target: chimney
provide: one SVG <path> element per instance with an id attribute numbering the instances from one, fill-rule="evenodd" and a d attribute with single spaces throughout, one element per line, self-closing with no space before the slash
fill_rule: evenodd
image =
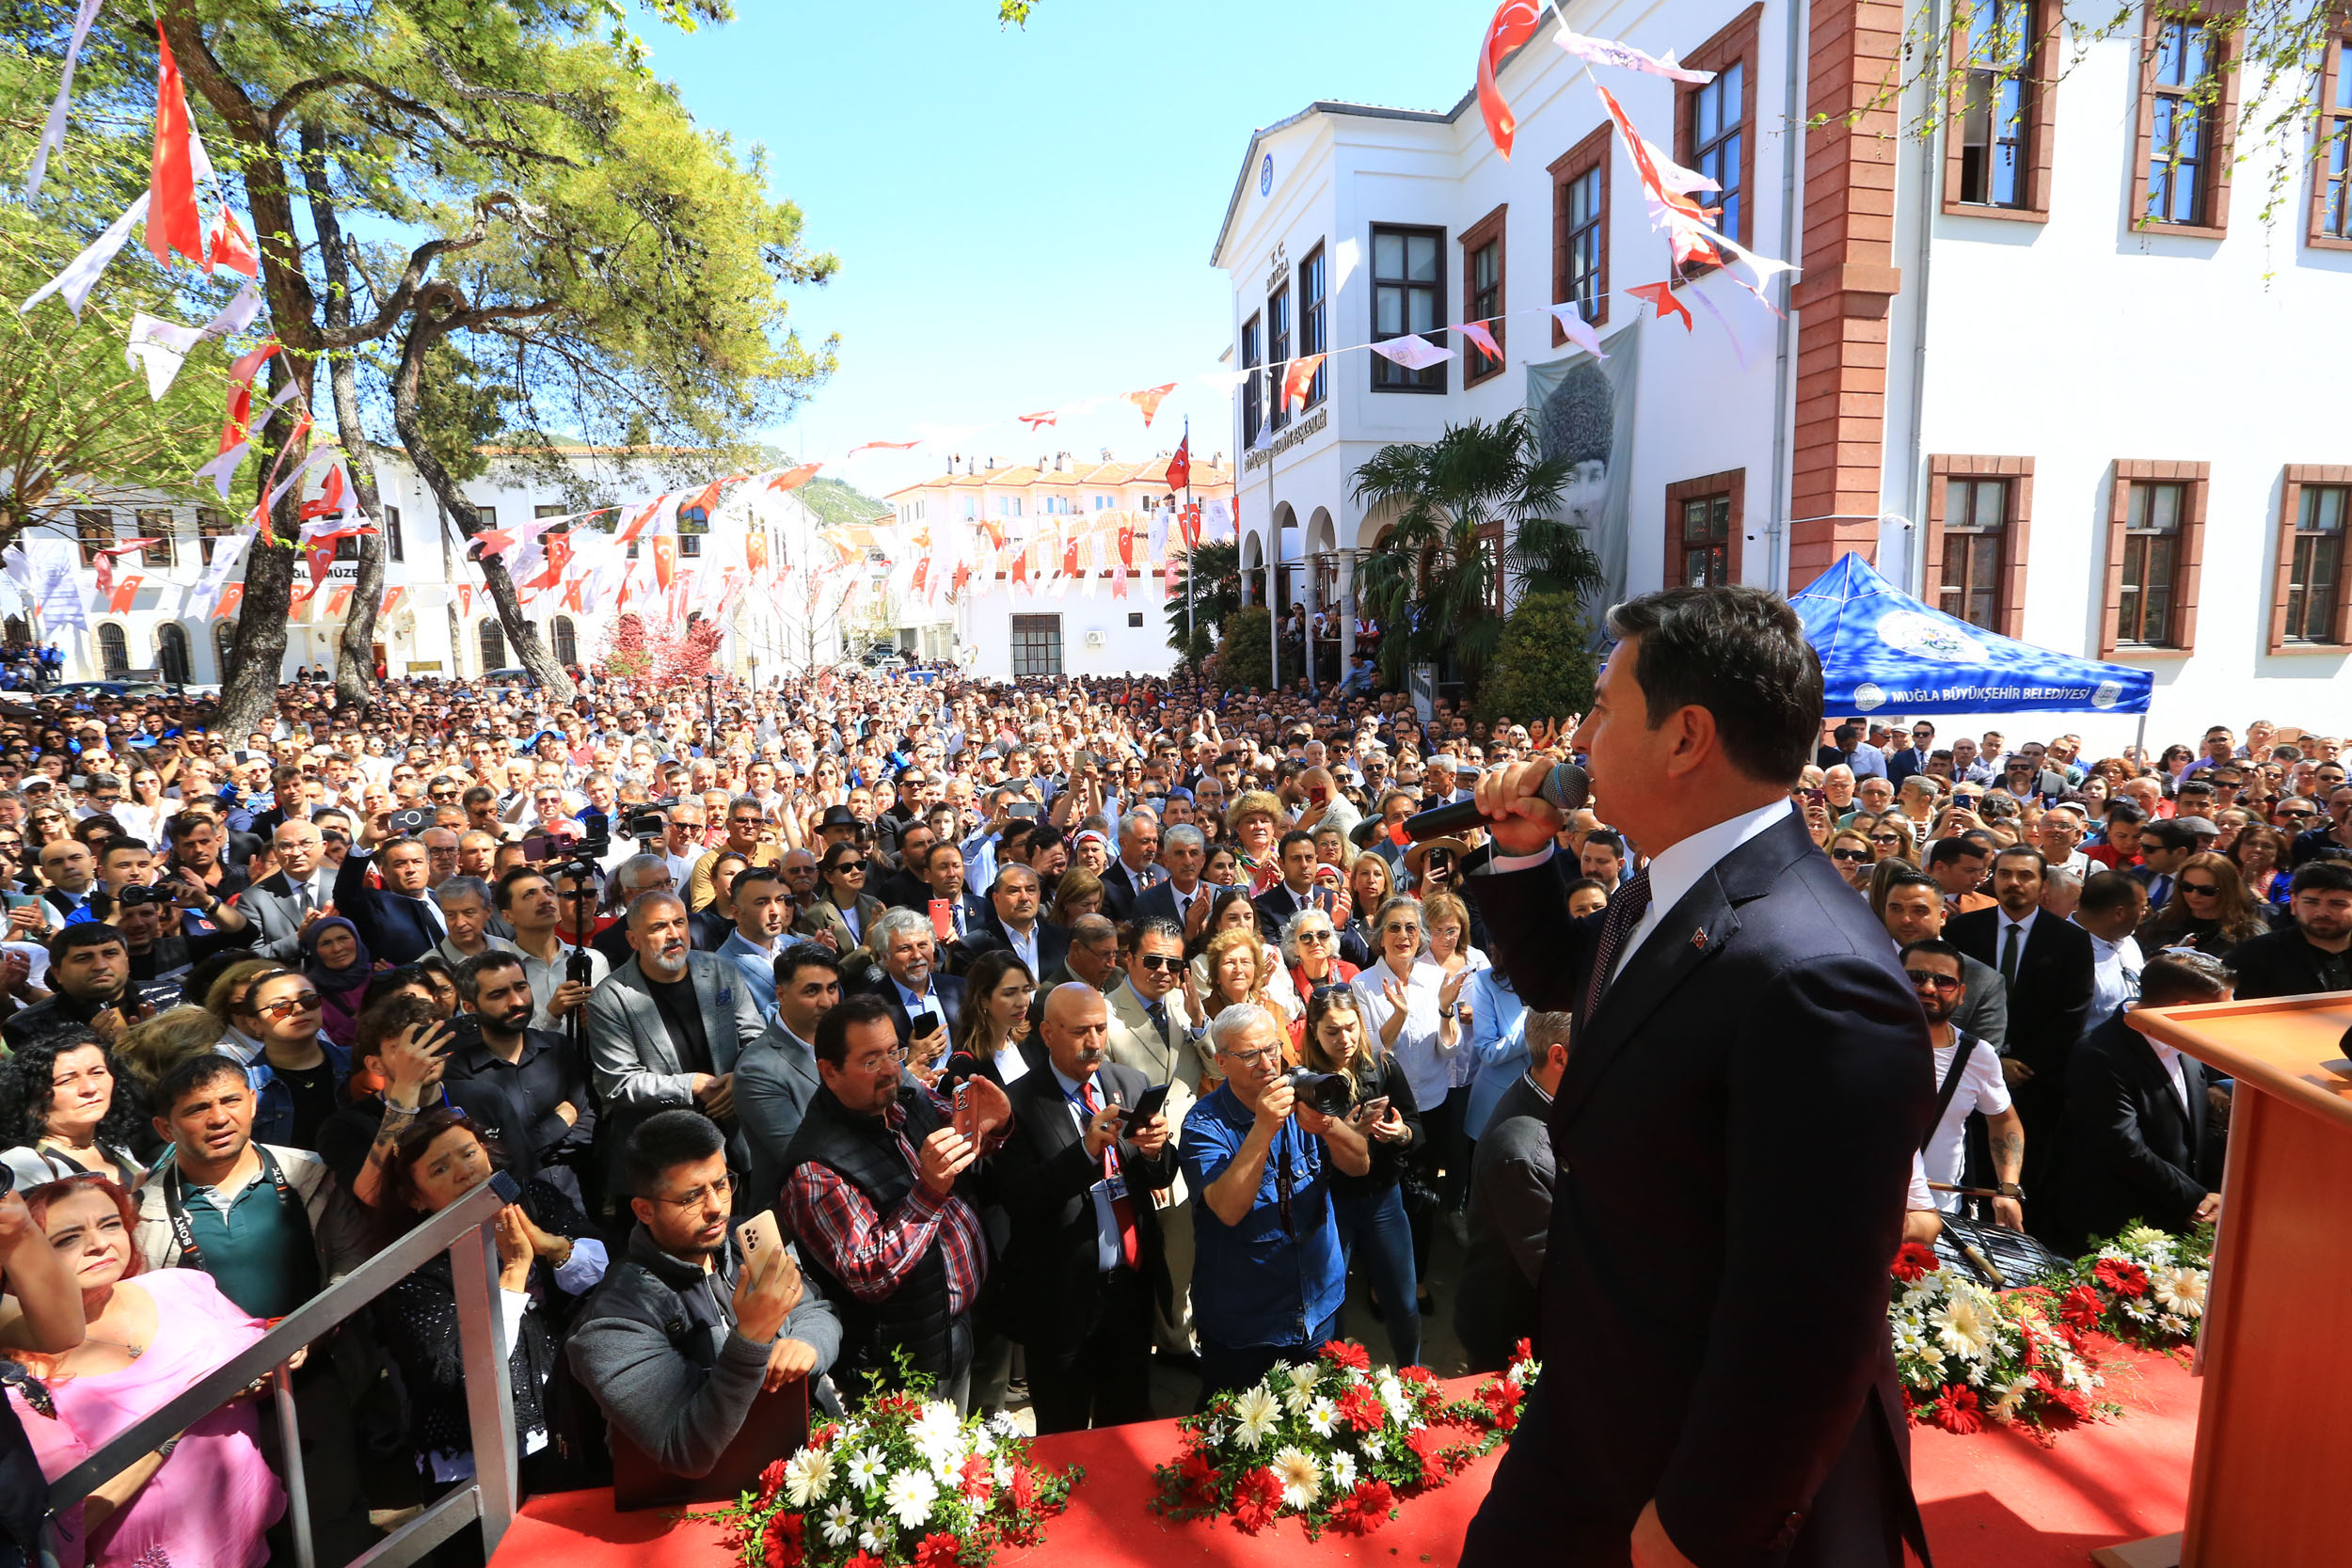
<path id="1" fill-rule="evenodd" d="M 1060 451 L 1056 453 L 1055 462 L 1055 469 L 1058 472 L 1068 471 L 1071 454 L 1068 451 Z"/>
<path id="2" fill-rule="evenodd" d="M 993 472 L 997 467 L 997 459 L 993 455 L 986 457 L 986 470 Z"/>

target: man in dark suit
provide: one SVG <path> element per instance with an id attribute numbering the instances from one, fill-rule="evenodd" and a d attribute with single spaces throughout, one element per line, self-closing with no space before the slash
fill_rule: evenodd
<path id="1" fill-rule="evenodd" d="M 1573 1014 L 1563 1011 L 1532 1014 L 1525 1021 L 1528 1070 L 1503 1092 L 1475 1147 L 1468 1211 L 1468 1242 L 1455 1309 L 1456 1330 L 1472 1372 L 1498 1372 L 1509 1363 L 1517 1341 L 1538 1334 L 1538 1293 L 1550 1229 L 1556 1169 L 1547 1121 L 1567 1060 Z"/>
<path id="2" fill-rule="evenodd" d="M 2134 1030 L 2126 1009 L 2082 1041 L 2067 1063 L 2060 1145 L 2051 1163 L 2034 1227 L 2036 1233 L 2069 1257 L 2137 1222 L 2178 1232 L 2219 1215 L 2222 1140 L 2208 1105 L 2206 1070 L 2199 1062 Z M 2210 954 L 2169 950 L 2152 958 L 2142 972 L 2140 1007 L 2230 1001 L 2234 973 Z"/>
<path id="3" fill-rule="evenodd" d="M 2293 926 L 2283 926 L 2239 944 L 2229 959 L 2237 974 L 2236 996 L 2249 1000 L 2299 995 L 2352 989 L 2352 866 L 2339 862 L 2312 862 L 2296 870 L 2291 883 Z"/>
<path id="4" fill-rule="evenodd" d="M 1912 942 L 1940 938 L 1949 918 L 1939 884 L 1927 873 L 1906 869 L 1894 874 L 1878 888 L 1880 918 L 1898 949 Z M 2000 1052 L 2007 1039 L 2008 1001 L 1999 973 L 1964 954 L 1960 958 L 1964 998 L 1950 1021 L 1954 1029 Z"/>
<path id="5" fill-rule="evenodd" d="M 965 890 L 965 863 L 957 845 L 935 843 L 926 855 L 922 865 L 928 879 L 922 901 L 902 906 L 929 918 L 931 900 L 946 903 L 948 935 L 933 957 L 937 967 L 946 973 L 960 973 L 989 943 L 990 910 L 987 902 Z"/>
<path id="6" fill-rule="evenodd" d="M 396 965 L 413 962 L 434 949 L 448 932 L 438 909 L 426 895 L 430 867 L 426 847 L 416 837 L 399 836 L 384 840 L 372 854 L 356 848 L 346 856 L 335 878 L 333 901 L 336 912 L 352 921 L 371 957 Z M 371 886 L 366 876 L 372 864 L 381 872 L 383 887 Z"/>
<path id="7" fill-rule="evenodd" d="M 1041 1024 L 1047 1069 L 1027 1071 L 1006 1090 L 1013 1110 L 1013 1134 L 988 1167 L 987 1185 L 1010 1220 L 998 1308 L 1007 1334 L 1025 1346 L 1028 1381 L 1040 1433 L 1149 1419 L 1153 1277 L 1162 1243 L 1152 1194 L 1169 1185 L 1177 1165 L 1165 1114 L 1135 1127 L 1123 1127 L 1119 1108 L 1135 1105 L 1147 1088 L 1142 1074 L 1106 1060 L 1108 1008 L 1099 990 L 1073 982 L 1051 991 Z"/>
<path id="8" fill-rule="evenodd" d="M 1104 912 L 1118 924 L 1134 919 L 1136 900 L 1152 887 L 1166 879 L 1167 873 L 1155 863 L 1160 847 L 1161 829 L 1157 820 L 1147 812 L 1129 812 L 1119 823 L 1119 851 L 1102 875 L 1104 893 Z"/>
<path id="9" fill-rule="evenodd" d="M 1993 874 L 1994 907 L 1954 917 L 1946 926 L 1946 938 L 1968 956 L 1999 972 L 2008 994 L 2007 1038 L 2003 1049 L 2004 1071 L 2026 1134 L 2026 1188 L 2030 1195 L 2054 1150 L 2066 1092 L 2067 1058 L 2087 1030 L 2095 989 L 2096 958 L 2089 932 L 2040 909 L 2046 864 L 2040 851 L 2025 845 L 2003 849 L 1994 859 Z"/>
<path id="10" fill-rule="evenodd" d="M 783 1158 L 820 1082 L 813 1052 L 818 1024 L 843 997 L 838 962 L 831 950 L 811 941 L 787 944 L 771 965 L 775 1011 L 765 1033 L 742 1051 L 735 1069 L 734 1105 L 749 1148 L 753 1208 L 768 1208 L 777 1201 L 785 1173 Z"/>
<path id="11" fill-rule="evenodd" d="M 1911 728 L 1913 746 L 1893 752 L 1887 757 L 1886 765 L 1888 780 L 1899 790 L 1904 780 L 1915 774 L 1926 774 L 1932 752 L 1935 732 L 1933 724 L 1924 721 L 1915 721 Z"/>
<path id="12" fill-rule="evenodd" d="M 1171 921 L 1181 929 L 1187 929 L 1186 921 L 1194 902 L 1214 897 L 1213 890 L 1199 879 L 1206 861 L 1206 844 L 1200 830 L 1186 823 L 1167 829 L 1163 835 L 1161 859 L 1169 875 L 1141 894 L 1135 902 L 1130 918 L 1138 924 L 1154 918 Z"/>
<path id="13" fill-rule="evenodd" d="M 965 984 L 961 979 L 937 973 L 934 961 L 935 945 L 930 917 L 911 911 L 893 910 L 875 919 L 867 934 L 879 961 L 879 970 L 866 989 L 888 1008 L 901 1047 L 907 1047 L 915 1032 L 913 1021 L 918 1015 L 936 1019 L 946 1034 L 932 1045 L 932 1066 L 944 1062 L 960 1032 Z"/>
<path id="14" fill-rule="evenodd" d="M 1279 946 L 1285 927 L 1296 913 L 1311 908 L 1319 908 L 1315 879 L 1317 863 L 1312 835 L 1295 830 L 1283 834 L 1277 848 L 1282 879 L 1252 899 L 1262 938 L 1269 944 Z M 1369 967 L 1374 958 L 1360 937 L 1354 930 L 1343 930 L 1337 956 L 1360 969 Z"/>
<path id="15" fill-rule="evenodd" d="M 992 947 L 1010 947 L 1029 969 L 1033 977 L 1042 976 L 1062 963 L 1070 942 L 1067 930 L 1041 917 L 1041 884 L 1038 873 L 1026 865 L 1013 863 L 1000 866 L 989 895 L 990 917 L 986 927 L 966 944 L 974 955 Z"/>
<path id="16" fill-rule="evenodd" d="M 1883 929 L 1816 847 L 1788 802 L 1822 711 L 1822 675 L 1793 611 L 1760 589 L 1675 587 L 1613 610 L 1613 649 L 1573 744 L 1588 754 L 1599 810 L 1654 858 L 1599 913 L 1567 916 L 1568 868 L 1551 854 L 1564 816 L 1538 794 L 1552 765 L 1540 757 L 1487 774 L 1475 794 L 1495 843 L 1490 866 L 1463 880 L 1498 944 L 1490 951 L 1532 1010 L 1576 1010 L 1579 1029 L 1549 1119 L 1558 1173 L 1535 1347 L 1545 1368 L 1460 1558 L 1465 1568 L 1549 1562 L 1899 1567 L 1906 1540 L 1926 1550 L 1907 1476 L 1907 1424 L 1886 1323 L 1887 1268 L 1901 1237 L 1910 1171 L 1933 1116 L 1932 1060 L 1922 1014 Z M 1785 1267 L 1789 1204 L 1804 1194 L 1806 1266 Z"/>
<path id="17" fill-rule="evenodd" d="M 300 964 L 300 931 L 332 901 L 335 873 L 323 868 L 323 841 L 316 826 L 300 818 L 280 823 L 273 830 L 272 840 L 279 869 L 248 888 L 240 897 L 239 906 L 259 927 L 256 951 L 281 963 Z"/>
<path id="18" fill-rule="evenodd" d="M 928 823 L 919 818 L 908 821 L 898 832 L 897 843 L 897 868 L 886 877 L 877 879 L 869 870 L 869 889 L 889 907 L 925 911 L 932 895 L 929 880 L 928 859 L 937 839 Z"/>

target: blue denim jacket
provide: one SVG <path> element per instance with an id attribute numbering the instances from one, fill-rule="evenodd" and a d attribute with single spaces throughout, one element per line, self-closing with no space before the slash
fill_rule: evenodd
<path id="1" fill-rule="evenodd" d="M 294 1110 L 291 1089 L 275 1076 L 260 1043 L 232 1029 L 215 1047 L 215 1052 L 239 1063 L 255 1096 L 256 1106 L 251 1136 L 255 1142 L 291 1146 Z M 350 1053 L 322 1034 L 317 1039 L 339 1085 L 348 1075 L 351 1069 Z"/>

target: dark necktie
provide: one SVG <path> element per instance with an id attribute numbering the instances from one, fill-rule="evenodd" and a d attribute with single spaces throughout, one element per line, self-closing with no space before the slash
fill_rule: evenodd
<path id="1" fill-rule="evenodd" d="M 1120 1234 L 1120 1246 L 1123 1263 L 1131 1269 L 1137 1265 L 1138 1246 L 1133 1200 L 1122 1193 L 1111 1199 L 1112 1213 Z M 1118 1145 L 1115 1137 L 1105 1144 L 1102 1162 L 1103 1177 L 1106 1181 L 1119 1179 L 1120 1164 Z M 1089 1118 L 1103 1108 L 1096 1082 L 1090 1077 L 1082 1087 L 1081 1101 Z"/>
<path id="2" fill-rule="evenodd" d="M 2021 927 L 2013 923 L 2007 926 L 2000 963 L 2000 970 L 2006 988 L 2014 988 L 2020 948 Z"/>
<path id="3" fill-rule="evenodd" d="M 1650 904 L 1650 882 L 1646 869 L 1624 884 L 1609 901 L 1596 955 L 1584 1009 L 1584 1019 L 1589 1021 L 1597 1009 L 1628 937 L 1645 913 Z"/>
<path id="4" fill-rule="evenodd" d="M 1168 1041 L 1168 1022 L 1164 1001 L 1152 1001 L 1146 1005 L 1147 1016 L 1164 1046 Z"/>

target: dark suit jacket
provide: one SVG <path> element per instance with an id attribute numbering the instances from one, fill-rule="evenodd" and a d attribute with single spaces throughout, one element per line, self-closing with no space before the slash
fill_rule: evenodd
<path id="1" fill-rule="evenodd" d="M 1061 965 L 1066 957 L 1070 942 L 1067 929 L 1047 920 L 1041 914 L 1033 928 L 1036 934 L 1037 964 L 1033 981 Z M 976 930 L 962 945 L 969 958 L 993 948 L 1012 949 L 1013 943 L 991 907 L 986 926 Z"/>
<path id="2" fill-rule="evenodd" d="M 1907 1424 L 1886 1326 L 1888 1263 L 1899 1244 L 1911 1164 L 1933 1117 L 1932 1057 L 1923 1017 L 1881 927 L 1790 813 L 1718 862 L 1657 924 L 1579 1027 L 1548 1125 L 1558 1171 L 1535 1345 L 1545 1370 L 1465 1547 L 1465 1568 L 1496 1568 L 1524 1560 L 1623 1562 L 1634 1520 L 1653 1497 L 1676 1544 L 1700 1563 L 1872 1564 L 1900 1560 L 1853 1553 L 1851 1537 L 1885 1518 L 1923 1542 L 1906 1475 Z M 1540 866 L 1465 879 L 1497 942 L 1489 951 L 1531 1009 L 1580 1008 L 1605 915 L 1567 918 L 1565 886 L 1573 869 L 1557 854 Z M 1803 1202 L 1806 1262 L 1787 1266 L 1789 1215 Z M 1806 1367 L 1796 1386 L 1777 1369 Z"/>
<path id="3" fill-rule="evenodd" d="M 1538 1325 L 1537 1286 L 1542 1276 L 1551 1223 L 1555 1165 L 1547 1122 L 1550 1108 L 1534 1081 L 1524 1075 L 1504 1090 L 1485 1131 L 1476 1141 L 1468 1213 L 1469 1239 L 1456 1302 L 1455 1325 L 1472 1371 L 1499 1371 L 1508 1363 L 1518 1338 L 1535 1336 Z"/>
<path id="4" fill-rule="evenodd" d="M 1124 923 L 1134 918 L 1136 901 L 1147 889 L 1140 888 L 1121 859 L 1115 852 L 1102 878 L 1104 893 L 1103 912 L 1116 923 Z"/>
<path id="5" fill-rule="evenodd" d="M 2321 954 L 2294 927 L 2282 927 L 2242 942 L 2230 956 L 2229 962 L 2238 973 L 2234 995 L 2242 1001 L 2317 993 L 2332 989 L 2319 966 Z"/>
<path id="6" fill-rule="evenodd" d="M 1183 924 L 1177 910 L 1176 895 L 1171 882 L 1163 880 L 1136 898 L 1128 918 L 1136 921 L 1157 918 Z M 1205 882 L 1196 884 L 1195 898 L 1212 895 Z"/>
<path id="7" fill-rule="evenodd" d="M 961 1034 L 961 1019 L 965 989 L 962 979 L 934 972 L 930 982 L 946 1013 L 948 1039 L 951 1043 Z M 910 1019 L 900 1000 L 896 984 L 885 972 L 877 969 L 866 990 L 883 1000 L 890 1010 L 899 1043 L 903 1048 L 911 1037 Z"/>
<path id="8" fill-rule="evenodd" d="M 2195 1206 L 2220 1184 L 2221 1141 L 2211 1123 L 2204 1068 L 2191 1057 L 2181 1057 L 2187 1104 L 2174 1091 L 2151 1042 L 2119 1015 L 2083 1039 L 2066 1067 L 2064 1127 L 2051 1164 L 2034 1229 L 2069 1257 L 2083 1252 L 2091 1239 L 2108 1237 L 2137 1221 L 2175 1231 L 2188 1229 Z"/>
<path id="9" fill-rule="evenodd" d="M 696 951 L 716 952 L 735 930 L 733 919 L 722 914 L 714 907 L 691 913 L 689 917 L 691 946 Z"/>
<path id="10" fill-rule="evenodd" d="M 1910 776 L 1926 772 L 1930 752 L 1914 748 L 1906 748 L 1889 754 L 1886 761 L 1887 778 L 1899 788 L 1903 781 Z"/>
<path id="11" fill-rule="evenodd" d="M 1279 882 L 1252 899 L 1263 941 L 1279 948 L 1282 928 L 1301 907 L 1285 883 Z M 1370 967 L 1373 958 L 1361 935 L 1355 929 L 1334 923 L 1338 934 L 1337 956 L 1359 969 Z"/>
<path id="12" fill-rule="evenodd" d="M 2053 1088 L 2063 1081 L 2066 1058 L 2087 1029 L 2095 982 L 2095 957 L 2088 931 L 2043 911 L 2037 916 L 2021 950 L 2015 979 L 2008 988 L 2007 1042 L 2004 1053 L 2023 1060 L 2038 1076 L 2051 1072 Z M 1953 917 L 1946 927 L 1946 938 L 1968 956 L 1998 972 L 2001 913 L 1997 906 Z"/>
<path id="13" fill-rule="evenodd" d="M 988 1162 L 986 1186 L 991 1200 L 1004 1207 L 1011 1234 L 1000 1266 L 998 1305 L 1005 1332 L 1024 1345 L 1058 1346 L 1073 1343 L 1093 1330 L 1103 1310 L 1096 1212 L 1089 1190 L 1102 1175 L 1101 1164 L 1088 1156 L 1082 1136 L 1050 1064 L 1041 1063 L 1006 1089 L 1013 1109 L 1013 1129 L 1007 1144 Z M 1176 1173 L 1176 1142 L 1172 1136 L 1154 1161 L 1122 1139 L 1118 1147 L 1136 1217 L 1139 1269 L 1150 1277 L 1162 1248 L 1158 1216 L 1148 1192 L 1167 1185 Z M 1105 1098 L 1120 1104 L 1134 1104 L 1147 1087 L 1141 1073 L 1107 1061 L 1097 1071 Z M 1152 1322 L 1139 1311 L 1131 1332 L 1148 1338 Z"/>
<path id="14" fill-rule="evenodd" d="M 1961 961 L 1966 995 L 1951 1020 L 1954 1028 L 1991 1046 L 1997 1054 L 2005 1048 L 2009 1015 L 2007 990 L 1997 970 L 1963 953 Z"/>
<path id="15" fill-rule="evenodd" d="M 371 886 L 366 878 L 373 857 L 355 848 L 347 855 L 334 880 L 335 911 L 352 921 L 372 958 L 396 965 L 411 963 L 433 950 L 442 934 L 422 901 Z"/>

